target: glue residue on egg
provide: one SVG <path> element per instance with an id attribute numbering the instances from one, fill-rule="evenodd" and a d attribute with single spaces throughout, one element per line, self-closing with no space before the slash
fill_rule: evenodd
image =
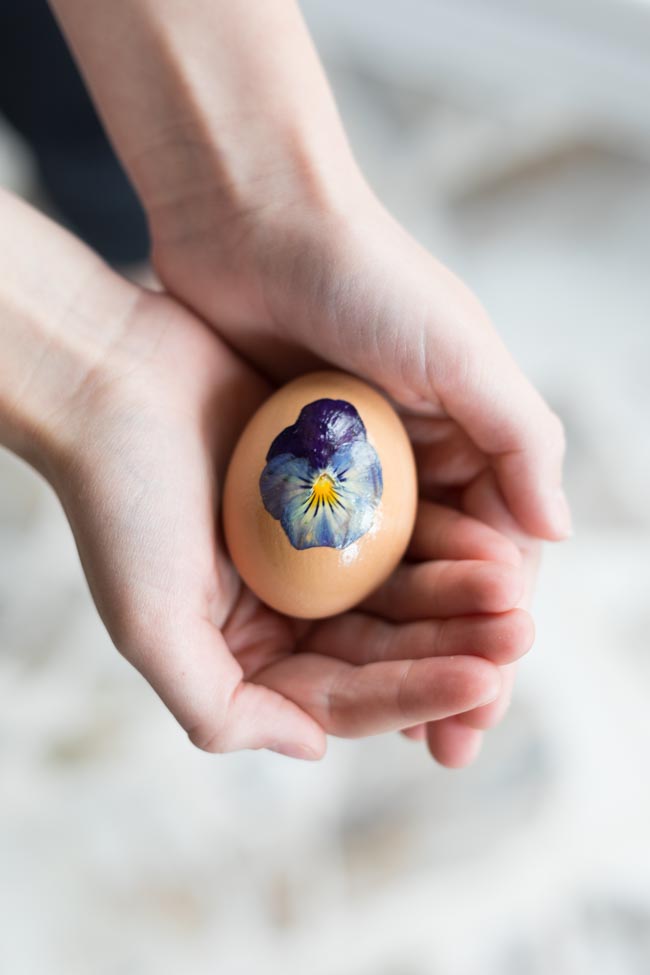
<path id="1" fill-rule="evenodd" d="M 402 558 L 414 524 L 417 496 L 415 467 L 410 443 L 400 419 L 385 398 L 362 381 L 343 373 L 322 372 L 305 375 L 277 391 L 263 404 L 244 430 L 231 460 L 224 488 L 223 512 L 226 541 L 234 563 L 245 583 L 266 603 L 284 614 L 304 618 L 323 618 L 351 608 L 383 582 Z"/>

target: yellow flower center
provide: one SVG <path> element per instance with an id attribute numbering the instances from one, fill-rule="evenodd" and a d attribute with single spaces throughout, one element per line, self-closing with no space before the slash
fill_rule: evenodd
<path id="1" fill-rule="evenodd" d="M 321 504 L 335 505 L 339 500 L 338 493 L 333 479 L 328 473 L 322 472 L 313 483 L 307 506 L 308 511 L 313 505 L 318 509 Z"/>

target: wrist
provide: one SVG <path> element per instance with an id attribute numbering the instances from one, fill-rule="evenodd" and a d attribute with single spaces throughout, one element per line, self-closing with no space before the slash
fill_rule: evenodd
<path id="1" fill-rule="evenodd" d="M 154 243 L 159 246 L 202 237 L 217 225 L 227 236 L 230 227 L 239 228 L 247 215 L 288 208 L 296 204 L 313 210 L 346 209 L 348 199 L 364 185 L 354 162 L 332 94 L 296 3 L 291 0 L 241 0 L 194 0 L 191 18 L 182 0 L 104 0 L 91 4 L 83 0 L 52 0 L 89 83 L 93 95 L 148 215 Z"/>
<path id="2" fill-rule="evenodd" d="M 2 331 L 3 361 L 0 370 L 0 442 L 25 460 L 51 481 L 54 468 L 72 457 L 77 449 L 84 426 L 84 401 L 113 374 L 111 346 L 127 323 L 134 300 L 128 285 L 118 280 L 117 295 L 114 281 L 104 280 L 102 272 L 88 277 L 83 289 L 74 296 L 74 305 L 63 309 L 59 316 L 51 310 L 42 313 L 14 307 L 9 315 L 4 316 Z"/>
<path id="3" fill-rule="evenodd" d="M 0 442 L 46 475 L 55 457 L 70 450 L 73 434 L 67 423 L 71 403 L 80 395 L 86 384 L 103 371 L 116 336 L 123 331 L 136 289 L 109 270 L 100 259 L 69 234 L 7 193 L 0 193 L 0 247 L 4 260 L 0 296 Z"/>
<path id="4" fill-rule="evenodd" d="M 164 166 L 150 164 L 143 158 L 139 182 L 143 204 L 147 213 L 153 244 L 156 250 L 189 242 L 203 242 L 217 230 L 225 247 L 239 239 L 248 226 L 259 221 L 272 223 L 282 216 L 301 211 L 319 214 L 345 214 L 371 193 L 357 165 L 342 129 L 327 132 L 295 118 L 287 119 L 265 116 L 226 124 L 218 134 L 195 122 L 190 122 L 182 136 L 175 132 L 174 143 L 163 146 Z"/>

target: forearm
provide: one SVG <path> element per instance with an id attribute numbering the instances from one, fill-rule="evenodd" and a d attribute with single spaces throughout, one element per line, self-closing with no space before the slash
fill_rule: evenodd
<path id="1" fill-rule="evenodd" d="M 225 220 L 243 210 L 266 206 L 279 196 L 326 194 L 356 171 L 329 87 L 296 4 L 288 0 L 195 0 L 190 5 L 183 0 L 51 0 L 80 64 L 113 139 L 152 220 L 173 220 L 175 209 L 182 209 L 184 220 L 199 220 L 208 195 Z M 200 198 L 201 208 L 191 205 Z"/>
<path id="2" fill-rule="evenodd" d="M 96 255 L 68 233 L 5 191 L 0 190 L 0 253 L 2 257 L 2 275 L 0 279 L 0 442 L 41 469 L 48 451 L 64 446 L 60 421 L 66 405 L 96 368 L 126 320 L 134 289 L 107 268 Z"/>

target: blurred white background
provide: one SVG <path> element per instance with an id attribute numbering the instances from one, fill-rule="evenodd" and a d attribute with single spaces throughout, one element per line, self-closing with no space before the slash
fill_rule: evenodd
<path id="1" fill-rule="evenodd" d="M 0 459 L 0 971 L 12 975 L 304 975 L 647 975 L 650 971 L 650 663 L 649 650 L 650 421 L 650 220 L 650 5 L 598 0 L 306 0 L 303 5 L 328 68 L 352 142 L 372 184 L 394 213 L 478 292 L 515 355 L 565 420 L 569 434 L 568 486 L 575 513 L 576 538 L 547 552 L 536 607 L 538 642 L 524 662 L 512 710 L 470 771 L 450 772 L 436 768 L 420 747 L 394 736 L 353 743 L 332 741 L 327 759 L 313 768 L 268 754 L 212 757 L 194 751 L 142 681 L 112 650 L 90 603 L 68 529 L 52 495 L 26 468 L 5 453 Z M 6 132 L 0 136 L 0 182 L 33 195 L 29 156 Z"/>

